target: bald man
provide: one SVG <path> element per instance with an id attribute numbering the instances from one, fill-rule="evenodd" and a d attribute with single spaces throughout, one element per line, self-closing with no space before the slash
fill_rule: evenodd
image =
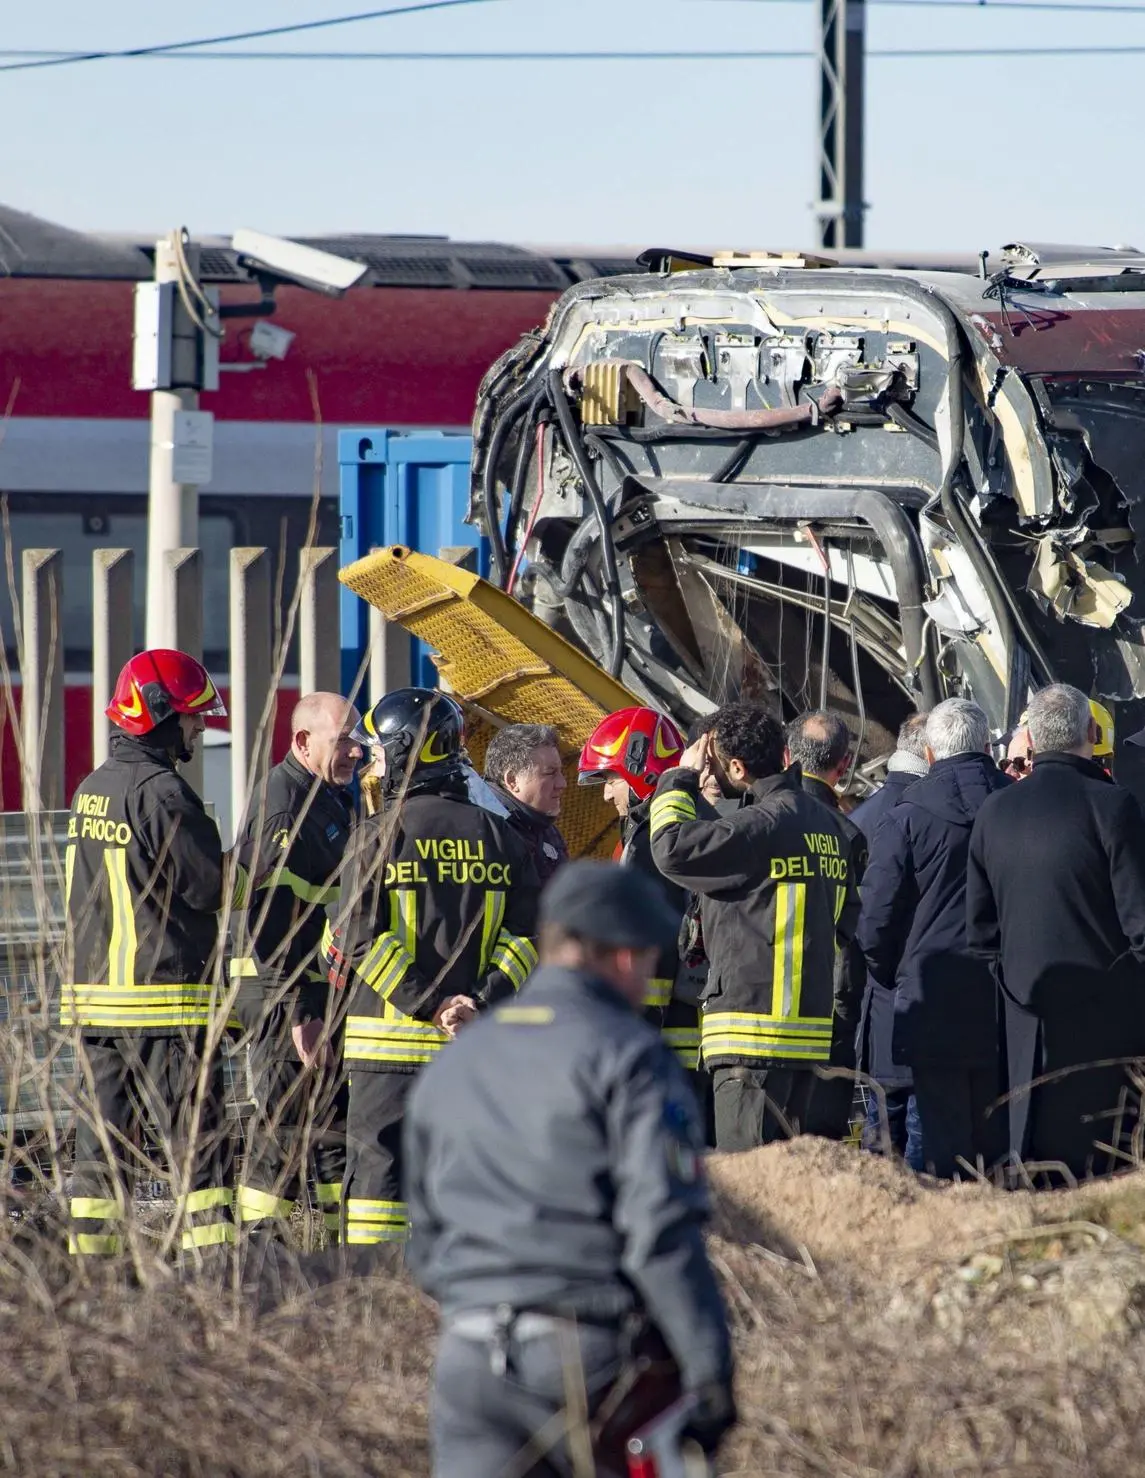
<path id="1" fill-rule="evenodd" d="M 327 1038 L 327 978 L 319 954 L 327 903 L 337 898 L 339 876 L 352 825 L 353 805 L 349 788 L 362 758 L 361 746 L 349 736 L 359 720 L 358 710 L 338 694 L 319 692 L 303 697 L 292 714 L 290 752 L 270 773 L 253 806 L 237 853 L 258 883 L 247 914 L 248 938 L 237 943 L 231 969 L 240 982 L 238 1010 L 249 1046 L 250 1076 L 255 1107 L 248 1125 L 245 1161 L 234 1204 L 241 1227 L 254 1236 L 283 1236 L 296 1197 L 304 1190 L 312 1154 L 317 1198 L 332 1242 L 338 1238 L 345 1151 L 346 1085 L 339 1080 Z"/>

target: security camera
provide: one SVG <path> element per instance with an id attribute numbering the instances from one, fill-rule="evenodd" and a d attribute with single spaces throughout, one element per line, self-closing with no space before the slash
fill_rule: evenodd
<path id="1" fill-rule="evenodd" d="M 272 277 L 332 296 L 339 296 L 359 281 L 368 269 L 367 265 L 285 239 L 242 228 L 232 236 L 232 247 L 244 265 L 259 275 Z"/>
<path id="2" fill-rule="evenodd" d="M 263 320 L 259 320 L 251 330 L 249 342 L 251 351 L 259 359 L 265 361 L 271 359 L 284 360 L 296 335 L 292 332 Z"/>

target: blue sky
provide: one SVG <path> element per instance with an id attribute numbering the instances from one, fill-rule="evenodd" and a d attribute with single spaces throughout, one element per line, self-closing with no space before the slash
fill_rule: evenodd
<path id="1" fill-rule="evenodd" d="M 50 70 L 0 73 L 0 134 L 5 140 L 3 201 L 78 228 L 225 232 L 243 224 L 275 232 L 422 232 L 527 242 L 659 244 L 691 241 L 777 248 L 815 243 L 817 73 L 813 60 L 710 62 L 345 63 L 141 60 L 96 62 Z M 1096 57 L 872 60 L 868 62 L 867 241 L 874 246 L 975 249 L 1013 239 L 1145 244 L 1145 170 L 1142 146 L 1145 53 Z M 487 0 L 443 11 L 378 20 L 255 45 L 284 48 L 402 50 L 813 49 L 817 6 L 809 0 Z M 136 46 L 336 15 L 381 4 L 381 0 L 203 0 L 182 10 L 143 0 L 46 0 L 18 7 L 9 1 L 0 43 L 5 48 L 86 49 Z M 869 47 L 1145 45 L 1145 9 L 1124 14 L 1026 11 L 969 4 L 961 11 L 914 2 L 869 5 Z"/>

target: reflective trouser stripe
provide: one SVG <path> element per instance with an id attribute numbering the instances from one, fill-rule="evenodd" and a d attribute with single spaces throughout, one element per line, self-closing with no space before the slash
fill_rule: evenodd
<path id="1" fill-rule="evenodd" d="M 671 978 L 655 977 L 648 982 L 642 1004 L 644 1009 L 666 1008 L 670 1001 L 674 982 Z"/>
<path id="2" fill-rule="evenodd" d="M 245 1223 L 266 1218 L 278 1218 L 289 1219 L 293 1210 L 294 1201 L 270 1194 L 257 1188 L 240 1183 L 237 1187 L 235 1195 L 235 1204 L 239 1222 Z"/>
<path id="3" fill-rule="evenodd" d="M 70 1255 L 117 1256 L 123 1251 L 123 1241 L 119 1230 L 110 1230 L 107 1223 L 119 1223 L 123 1218 L 123 1206 L 117 1199 L 104 1197 L 72 1197 L 69 1202 L 69 1217 L 73 1225 L 69 1227 L 68 1250 Z M 80 1231 L 73 1223 L 96 1223 L 100 1230 Z"/>
<path id="4" fill-rule="evenodd" d="M 220 1207 L 229 1207 L 233 1201 L 233 1195 L 229 1189 L 218 1187 L 210 1187 L 188 1193 L 179 1203 L 182 1210 L 188 1215 Z"/>
<path id="5" fill-rule="evenodd" d="M 188 1228 L 183 1231 L 181 1245 L 184 1250 L 221 1245 L 233 1245 L 235 1241 L 235 1228 L 229 1221 L 212 1223 Z"/>
<path id="6" fill-rule="evenodd" d="M 317 1202 L 322 1211 L 324 1224 L 329 1235 L 336 1239 L 341 1229 L 341 1205 L 343 1189 L 343 1182 L 331 1183 L 318 1182 L 315 1188 Z"/>
<path id="7" fill-rule="evenodd" d="M 700 1045 L 700 1028 L 696 1027 L 664 1027 L 661 1033 L 663 1041 L 672 1049 L 685 1069 L 694 1070 L 699 1067 Z"/>
<path id="8" fill-rule="evenodd" d="M 350 1197 L 346 1204 L 347 1214 L 346 1237 L 348 1245 L 362 1245 L 405 1241 L 408 1235 L 408 1208 L 405 1202 L 358 1199 Z"/>
<path id="9" fill-rule="evenodd" d="M 73 1232 L 69 1234 L 68 1250 L 70 1255 L 107 1256 L 119 1256 L 123 1249 L 121 1237 L 117 1234 L 90 1234 Z"/>

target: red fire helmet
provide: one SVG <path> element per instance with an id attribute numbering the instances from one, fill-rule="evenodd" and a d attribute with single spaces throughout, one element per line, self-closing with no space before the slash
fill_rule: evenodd
<path id="1" fill-rule="evenodd" d="M 633 707 L 614 712 L 600 722 L 584 746 L 578 764 L 578 784 L 604 783 L 611 775 L 624 779 L 639 800 L 646 799 L 652 792 L 660 775 L 678 763 L 685 746 L 683 736 L 671 720 L 649 708 Z"/>
<path id="2" fill-rule="evenodd" d="M 168 649 L 152 649 L 140 653 L 130 659 L 121 670 L 112 701 L 105 711 L 108 718 L 127 733 L 139 736 L 147 734 L 174 713 L 225 717 L 226 709 L 211 678 L 202 664 L 184 652 Z"/>

